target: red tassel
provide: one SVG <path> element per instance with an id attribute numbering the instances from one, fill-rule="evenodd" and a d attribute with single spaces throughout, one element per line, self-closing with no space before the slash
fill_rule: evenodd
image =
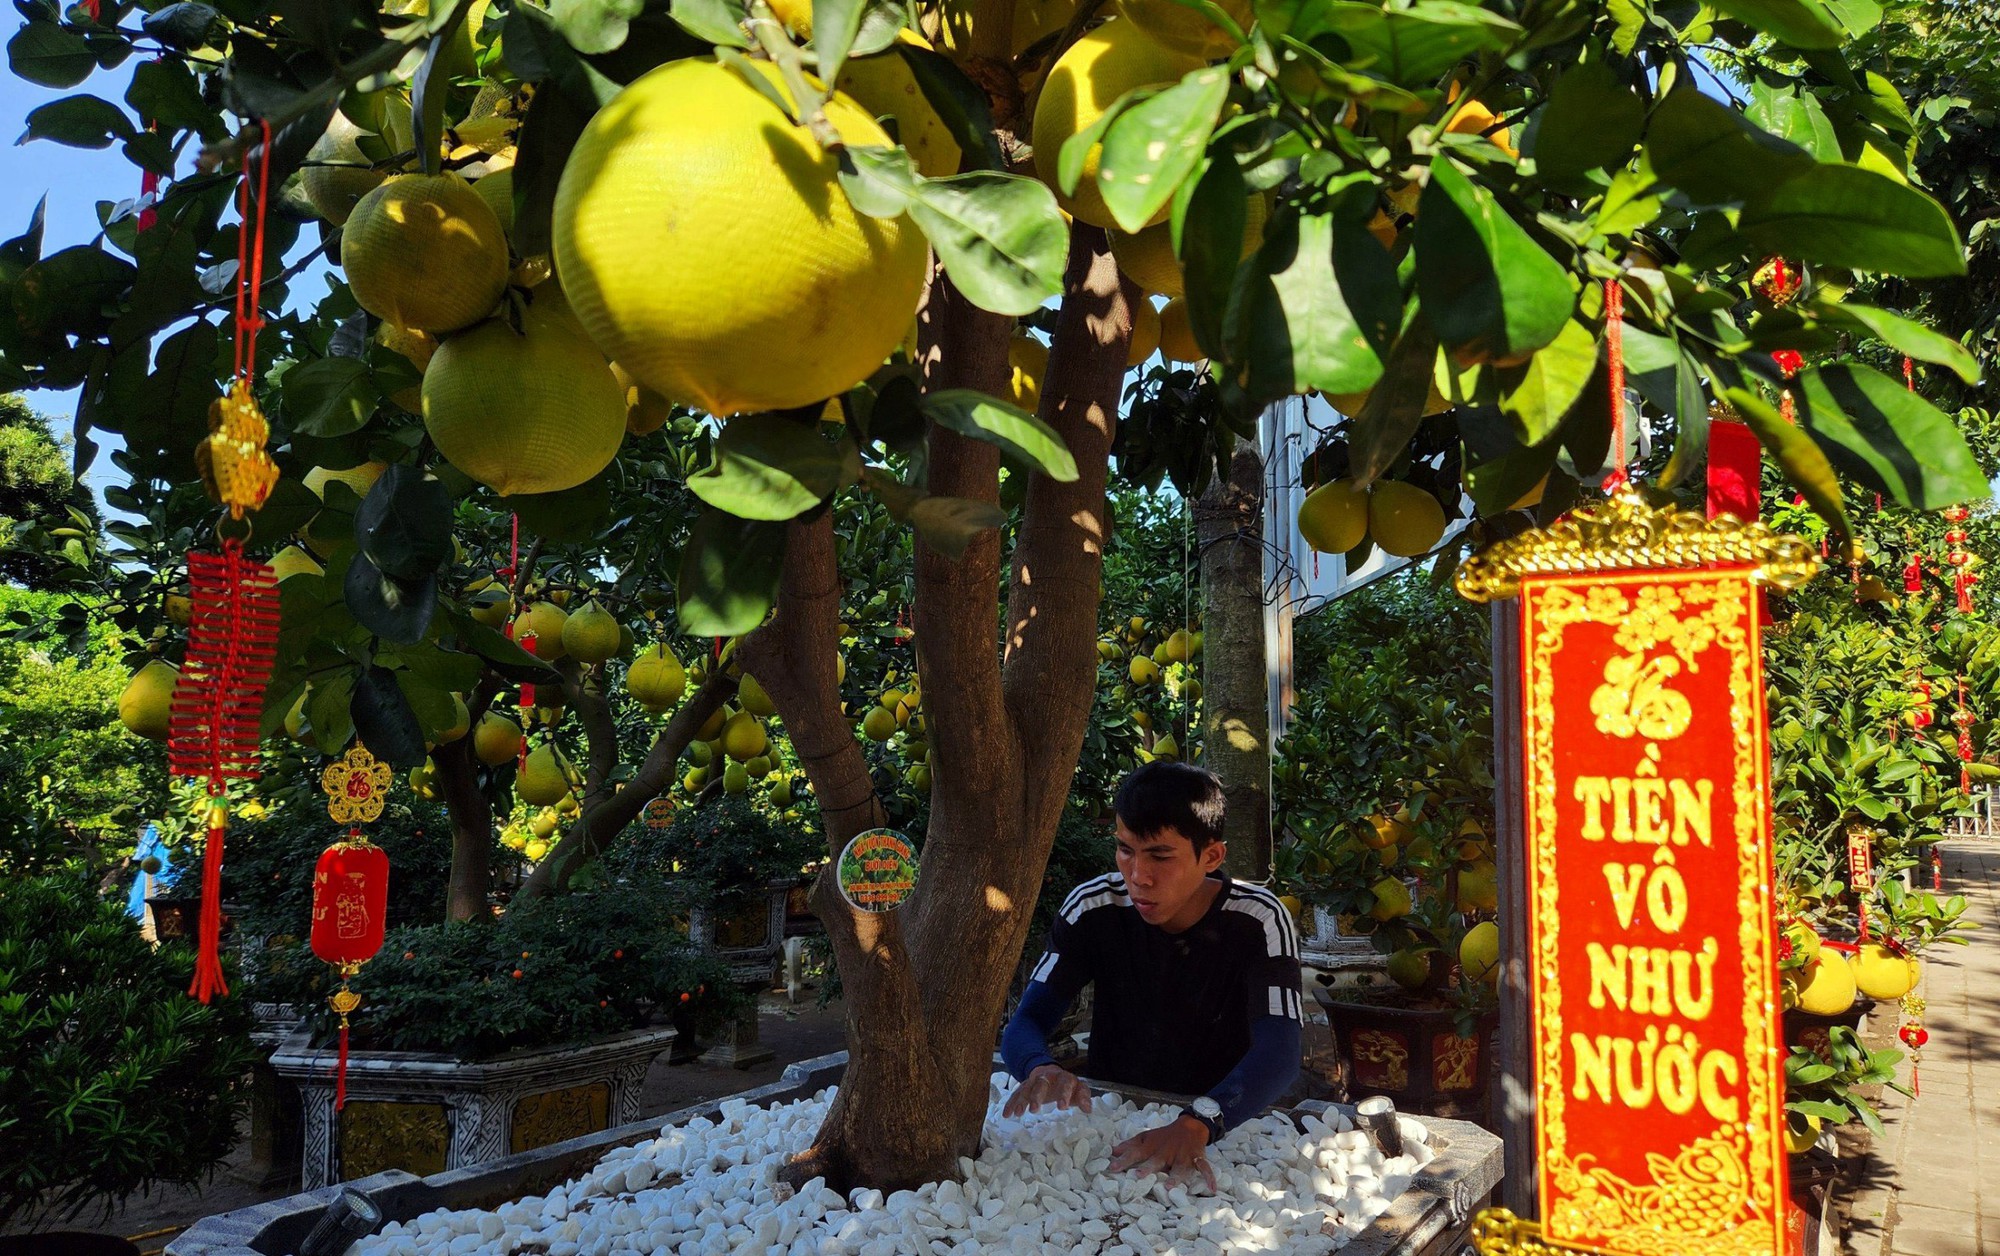
<path id="1" fill-rule="evenodd" d="M 1760 514 L 1760 477 L 1762 450 L 1754 434 L 1745 423 L 1717 420 L 1711 422 L 1707 479 L 1707 514 L 1710 519 L 1727 513 L 1745 521 L 1754 521 Z"/>
<path id="2" fill-rule="evenodd" d="M 221 877 L 225 825 L 222 821 L 219 800 L 215 800 L 205 845 L 202 882 L 203 898 L 199 920 L 197 961 L 189 994 L 205 1004 L 216 994 L 227 995 L 228 991 L 220 960 L 221 904 Z"/>
<path id="3" fill-rule="evenodd" d="M 1619 279 L 1608 279 L 1605 283 L 1605 305 L 1607 357 L 1612 425 L 1612 449 L 1613 469 L 1603 483 L 1603 490 L 1608 497 L 1630 482 L 1626 462 L 1624 414 L 1625 408 L 1625 366 L 1622 350 L 1622 330 L 1623 290 Z"/>
<path id="4" fill-rule="evenodd" d="M 1957 610 L 1961 613 L 1970 613 L 1974 610 L 1971 594 L 1971 586 L 1975 578 L 1961 568 L 1956 574 L 1954 582 L 1957 602 Z"/>
<path id="5" fill-rule="evenodd" d="M 335 1074 L 336 1082 L 334 1102 L 335 1112 L 344 1109 L 345 1095 L 345 1080 L 349 1051 L 349 1028 L 347 1018 L 343 1015 L 339 1031 L 338 1055 Z"/>
<path id="6" fill-rule="evenodd" d="M 1913 555 L 1903 572 L 1905 593 L 1919 593 L 1922 589 L 1922 575 L 1921 558 Z"/>

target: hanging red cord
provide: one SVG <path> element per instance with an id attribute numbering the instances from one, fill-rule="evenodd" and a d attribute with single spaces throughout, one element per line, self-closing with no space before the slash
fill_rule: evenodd
<path id="1" fill-rule="evenodd" d="M 1606 279 L 1605 284 L 1605 310 L 1612 435 L 1613 470 L 1603 483 L 1603 490 L 1608 496 L 1628 484 L 1624 422 L 1625 369 L 1622 350 L 1622 327 L 1623 291 L 1619 279 Z"/>

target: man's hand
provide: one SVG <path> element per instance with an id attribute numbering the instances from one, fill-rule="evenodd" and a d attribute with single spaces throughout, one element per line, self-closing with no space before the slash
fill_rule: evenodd
<path id="1" fill-rule="evenodd" d="M 1200 1173 L 1212 1194 L 1217 1191 L 1216 1177 L 1205 1153 L 1209 1132 L 1206 1124 L 1184 1113 L 1170 1124 L 1146 1131 L 1116 1146 L 1112 1151 L 1108 1171 L 1117 1172 L 1127 1168 L 1164 1173 L 1171 1179 L 1191 1170 Z"/>
<path id="2" fill-rule="evenodd" d="M 1016 1090 L 1003 1109 L 1003 1118 L 1015 1118 L 1031 1110 L 1039 1110 L 1051 1104 L 1059 1109 L 1076 1108 L 1087 1114 L 1092 1109 L 1089 1089 L 1081 1079 L 1053 1063 L 1036 1067 Z"/>

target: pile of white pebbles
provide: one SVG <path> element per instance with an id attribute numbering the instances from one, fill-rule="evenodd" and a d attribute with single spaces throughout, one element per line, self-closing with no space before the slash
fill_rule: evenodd
<path id="1" fill-rule="evenodd" d="M 894 1256 L 1071 1253 L 1134 1256 L 1139 1253 L 1218 1254 L 1227 1250 L 1313 1254 L 1335 1251 L 1379 1216 L 1433 1157 L 1420 1123 L 1401 1121 L 1405 1153 L 1387 1160 L 1369 1138 L 1332 1112 L 1330 1122 L 1307 1116 L 1303 1133 L 1282 1117 L 1267 1116 L 1235 1128 L 1207 1153 L 1219 1186 L 1212 1196 L 1200 1180 L 1170 1184 L 1157 1173 L 1107 1172 L 1111 1149 L 1126 1138 L 1173 1119 L 1178 1109 L 1099 1095 L 1090 1113 L 1049 1110 L 1006 1121 L 999 1113 L 1015 1084 L 1005 1073 L 993 1075 L 984 1149 L 978 1160 L 961 1159 L 964 1179 L 891 1194 L 861 1188 L 844 1197 L 814 1179 L 795 1192 L 775 1180 L 786 1157 L 806 1147 L 824 1119 L 833 1091 L 766 1109 L 727 1100 L 715 1120 L 698 1118 L 650 1142 L 612 1150 L 591 1172 L 542 1197 L 527 1197 L 492 1210 L 438 1211 L 386 1227 L 350 1250 L 363 1256 L 609 1256 L 615 1253 L 673 1253 L 677 1256 Z"/>

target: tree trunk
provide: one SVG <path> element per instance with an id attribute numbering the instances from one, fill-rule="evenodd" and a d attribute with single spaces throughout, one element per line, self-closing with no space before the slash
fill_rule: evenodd
<path id="1" fill-rule="evenodd" d="M 453 853 L 447 892 L 447 920 L 474 921 L 488 918 L 487 896 L 490 882 L 490 853 L 493 843 L 493 816 L 490 802 L 477 786 L 472 753 L 472 738 L 469 734 L 456 742 L 436 749 L 432 757 L 436 770 L 435 779 L 443 797 L 452 828 Z"/>
<path id="2" fill-rule="evenodd" d="M 1271 871 L 1269 686 L 1263 592 L 1263 460 L 1255 442 L 1238 439 L 1225 477 L 1213 479 L 1196 507 L 1203 614 L 1203 754 L 1205 765 L 1221 779 L 1226 797 L 1227 869 L 1232 876 L 1257 883 L 1268 879 Z"/>
<path id="3" fill-rule="evenodd" d="M 864 1184 L 891 1191 L 959 1175 L 958 1158 L 979 1152 L 996 1033 L 1086 728 L 1096 672 L 1095 635 L 1109 453 L 1130 327 L 1129 305 L 1100 229 L 1074 227 L 1069 270 L 1042 401 L 1042 417 L 1064 437 L 1080 471 L 1071 484 L 1032 475 L 1015 543 L 1005 618 L 999 615 L 1001 536 L 982 535 L 955 562 L 920 542 L 917 548 L 916 641 L 934 760 L 932 807 L 917 888 L 900 910 L 879 914 L 856 912 L 839 895 L 831 869 L 814 886 L 813 907 L 827 927 L 844 987 L 850 1062 L 834 1104 L 813 1145 L 785 1170 L 793 1183 L 820 1176 L 838 1191 Z M 835 682 L 839 598 L 830 515 L 818 511 L 793 524 L 776 616 L 743 645 L 744 663 L 775 700 L 821 803 L 831 855 L 883 816 Z M 938 274 L 919 320 L 927 388 L 969 387 L 1004 393 L 1010 321 L 975 309 Z M 927 491 L 997 503 L 999 454 L 992 446 L 932 428 Z"/>

